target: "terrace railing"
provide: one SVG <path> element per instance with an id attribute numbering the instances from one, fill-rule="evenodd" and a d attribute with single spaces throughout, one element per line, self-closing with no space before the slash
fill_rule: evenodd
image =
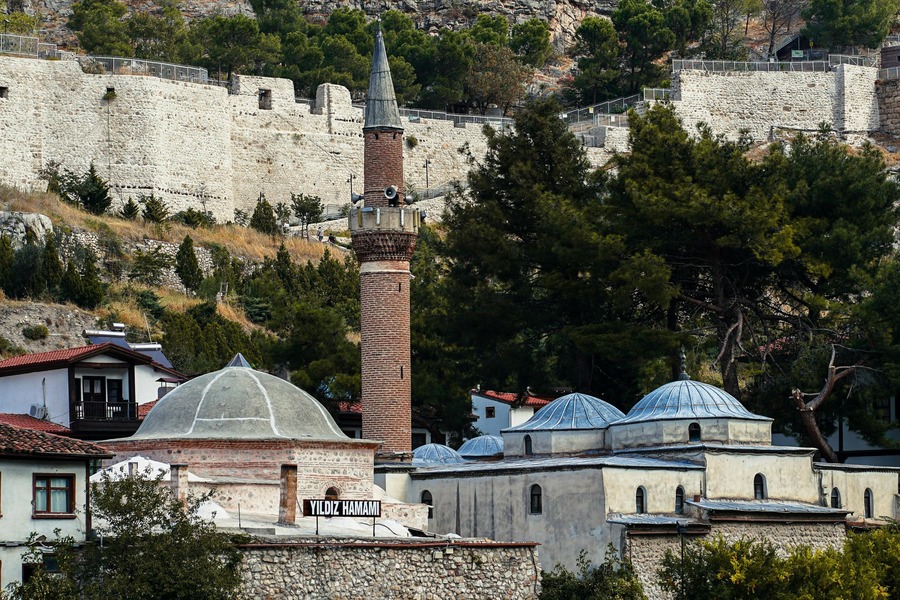
<path id="1" fill-rule="evenodd" d="M 59 57 L 57 46 L 53 44 L 41 43 L 37 37 L 15 35 L 11 34 L 0 34 L 0 54 L 6 54 L 29 57 L 55 59 Z"/>
<path id="2" fill-rule="evenodd" d="M 78 57 L 83 70 L 89 73 L 101 73 L 149 76 L 172 80 L 206 84 L 210 82 L 207 70 L 199 67 L 129 58 L 94 56 Z"/>
<path id="3" fill-rule="evenodd" d="M 767 62 L 749 62 L 706 60 L 672 60 L 672 71 L 689 70 L 698 70 L 716 72 L 827 72 L 833 67 L 826 61 Z"/>

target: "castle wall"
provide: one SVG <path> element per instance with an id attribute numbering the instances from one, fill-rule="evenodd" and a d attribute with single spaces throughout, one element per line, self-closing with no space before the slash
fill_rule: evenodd
<path id="1" fill-rule="evenodd" d="M 762 141 L 769 139 L 771 132 L 779 129 L 817 131 L 822 123 L 849 135 L 877 130 L 879 125 L 879 107 L 875 89 L 877 68 L 841 65 L 828 72 L 758 72 L 682 70 L 673 76 L 673 105 L 689 130 L 695 130 L 697 124 L 706 123 L 716 132 L 734 140 L 742 129 L 746 129 L 753 140 Z"/>
<path id="2" fill-rule="evenodd" d="M 331 213 L 349 201 L 351 173 L 354 177 L 354 191 L 362 192 L 362 109 L 351 105 L 349 92 L 340 86 L 325 85 L 314 108 L 294 99 L 292 83 L 288 80 L 237 75 L 232 89 L 131 75 L 86 75 L 75 61 L 54 61 L 0 56 L 0 87 L 8 90 L 0 99 L 0 183 L 23 189 L 44 189 L 46 185 L 37 174 L 50 161 L 60 161 L 63 167 L 81 175 L 93 161 L 98 174 L 109 181 L 116 209 L 130 197 L 155 192 L 175 212 L 191 207 L 211 211 L 219 221 L 233 220 L 235 207 L 251 212 L 261 191 L 271 203 L 290 203 L 291 192 L 318 195 Z M 405 186 L 408 192 L 426 190 L 426 158 L 429 188 L 443 187 L 452 180 L 464 179 L 468 169 L 464 146 L 476 157 L 485 154 L 485 139 L 480 126 L 455 127 L 452 121 L 404 119 Z M 265 104 L 260 101 L 259 90 L 269 91 Z M 115 98 L 105 99 L 108 87 L 115 89 Z"/>
<path id="3" fill-rule="evenodd" d="M 251 544 L 239 547 L 242 554 L 242 596 L 250 598 L 307 599 L 312 600 L 338 598 L 357 600 L 372 598 L 392 598 L 400 600 L 423 600 L 433 598 L 455 598 L 461 600 L 479 600 L 484 598 L 537 599 L 540 592 L 540 566 L 534 544 L 503 544 L 475 541 L 459 541 L 421 542 L 406 540 L 395 542 L 364 540 L 323 540 L 305 543 Z"/>
<path id="4" fill-rule="evenodd" d="M 878 103 L 880 118 L 880 129 L 888 133 L 895 135 L 900 134 L 900 79 L 891 79 L 889 80 L 881 80 L 876 82 L 876 94 Z"/>

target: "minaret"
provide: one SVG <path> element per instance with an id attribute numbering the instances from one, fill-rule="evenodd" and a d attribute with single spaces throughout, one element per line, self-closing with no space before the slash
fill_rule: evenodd
<path id="1" fill-rule="evenodd" d="M 411 453 L 410 278 L 409 264 L 416 242 L 421 217 L 418 209 L 404 206 L 403 179 L 403 131 L 380 25 L 377 30 L 365 112 L 364 135 L 364 191 L 362 205 L 351 210 L 349 220 L 353 246 L 360 264 L 361 295 L 362 415 L 362 434 L 364 438 L 383 441 L 379 457 L 383 459 L 404 459 Z"/>

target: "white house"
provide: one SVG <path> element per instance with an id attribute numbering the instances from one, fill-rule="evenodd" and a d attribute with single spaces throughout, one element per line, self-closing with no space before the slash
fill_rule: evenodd
<path id="1" fill-rule="evenodd" d="M 174 383 L 184 381 L 187 377 L 155 361 L 151 356 L 113 343 L 93 345 L 14 357 L 0 361 L 0 410 L 7 413 L 21 413 L 52 421 L 71 429 L 73 436 L 85 439 L 102 439 L 135 433 L 139 424 L 139 406 L 154 401 Z"/>
<path id="2" fill-rule="evenodd" d="M 477 417 L 473 424 L 483 435 L 500 436 L 503 429 L 521 424 L 529 420 L 537 411 L 551 402 L 556 396 L 543 396 L 533 395 L 527 392 L 521 395 L 515 393 L 477 390 L 471 390 L 472 412 Z"/>
<path id="3" fill-rule="evenodd" d="M 98 445 L 41 431 L 30 430 L 0 423 L 0 587 L 4 588 L 11 583 L 27 579 L 31 570 L 28 564 L 23 564 L 22 557 L 29 549 L 27 544 L 30 534 L 36 534 L 41 549 L 51 553 L 56 529 L 63 536 L 70 536 L 83 541 L 92 524 L 88 504 L 88 480 L 92 463 L 113 457 L 111 453 Z"/>

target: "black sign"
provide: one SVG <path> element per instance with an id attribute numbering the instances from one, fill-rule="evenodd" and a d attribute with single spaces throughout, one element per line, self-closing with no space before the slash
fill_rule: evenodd
<path id="1" fill-rule="evenodd" d="M 325 500 L 303 499 L 303 516 L 326 517 L 381 517 L 381 502 L 376 500 Z"/>

